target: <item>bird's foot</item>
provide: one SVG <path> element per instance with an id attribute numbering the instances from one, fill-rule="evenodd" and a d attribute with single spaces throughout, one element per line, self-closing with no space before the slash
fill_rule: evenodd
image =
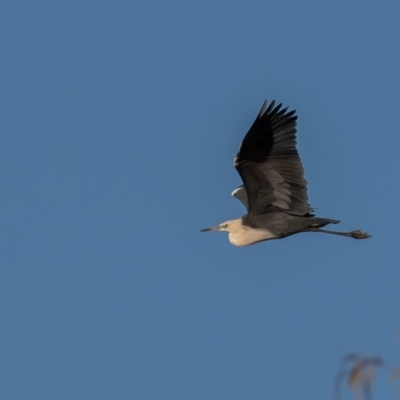
<path id="1" fill-rule="evenodd" d="M 372 237 L 369 234 L 360 230 L 356 230 L 349 232 L 349 236 L 356 239 L 366 239 Z"/>

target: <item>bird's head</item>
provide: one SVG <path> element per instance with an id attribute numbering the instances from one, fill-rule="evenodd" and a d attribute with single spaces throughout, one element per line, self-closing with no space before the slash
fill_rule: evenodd
<path id="1" fill-rule="evenodd" d="M 243 219 L 237 219 L 224 222 L 216 226 L 211 227 L 200 230 L 203 232 L 213 231 L 228 232 L 229 234 L 229 240 L 233 245 L 238 246 L 247 246 L 261 241 L 273 239 L 277 238 L 277 236 L 268 230 L 260 228 L 253 228 L 243 224 Z"/>
<path id="2" fill-rule="evenodd" d="M 229 239 L 232 244 L 236 246 L 241 246 L 245 245 L 241 243 L 241 237 L 245 230 L 242 224 L 241 218 L 236 220 L 232 220 L 224 222 L 216 226 L 211 227 L 207 228 L 201 230 L 201 232 L 209 232 L 213 231 L 218 232 L 229 232 Z"/>
<path id="3" fill-rule="evenodd" d="M 237 220 L 232 220 L 224 222 L 216 226 L 209 227 L 201 230 L 201 232 L 209 232 L 213 231 L 218 232 L 233 232 L 241 228 L 241 220 L 239 219 Z"/>

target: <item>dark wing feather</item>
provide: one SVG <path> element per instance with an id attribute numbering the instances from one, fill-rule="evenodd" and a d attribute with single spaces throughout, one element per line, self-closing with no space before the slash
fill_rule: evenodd
<path id="1" fill-rule="evenodd" d="M 267 109 L 267 102 L 265 101 L 256 119 L 243 140 L 240 148 L 234 160 L 234 164 L 243 181 L 247 193 L 249 213 L 258 214 L 276 211 L 276 208 L 294 215 L 307 215 L 309 210 L 307 191 L 307 183 L 304 177 L 304 170 L 296 146 L 296 124 L 297 117 L 294 111 L 287 112 L 287 108 L 281 110 L 282 103 L 275 107 L 274 100 Z"/>

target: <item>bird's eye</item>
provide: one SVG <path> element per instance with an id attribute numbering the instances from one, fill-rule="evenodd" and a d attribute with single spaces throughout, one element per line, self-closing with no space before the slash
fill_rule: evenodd
<path id="1" fill-rule="evenodd" d="M 227 228 L 228 226 L 228 224 L 224 224 L 220 226 L 223 228 Z"/>

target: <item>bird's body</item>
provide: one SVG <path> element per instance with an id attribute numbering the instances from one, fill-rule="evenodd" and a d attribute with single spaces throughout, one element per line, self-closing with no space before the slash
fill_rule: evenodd
<path id="1" fill-rule="evenodd" d="M 246 214 L 241 218 L 236 220 L 228 221 L 220 225 L 228 225 L 217 230 L 229 231 L 229 241 L 236 246 L 247 246 L 262 241 L 283 238 L 297 233 L 322 227 L 330 223 L 338 223 L 341 221 L 316 217 L 312 215 L 304 216 L 294 216 L 284 212 L 278 212 L 274 213 L 262 214 L 256 218 L 250 214 Z"/>
<path id="2" fill-rule="evenodd" d="M 329 233 L 361 239 L 371 237 L 362 231 L 342 232 L 327 231 L 320 229 L 330 223 L 336 224 L 341 221 L 325 218 L 315 217 L 308 203 L 307 184 L 304 178 L 304 170 L 296 146 L 296 120 L 295 111 L 286 112 L 288 108 L 281 110 L 281 104 L 275 107 L 274 101 L 267 107 L 267 102 L 264 103 L 256 119 L 244 139 L 234 161 L 234 165 L 243 181 L 243 185 L 233 191 L 232 195 L 237 198 L 245 205 L 247 212 L 242 218 L 225 222 L 217 226 L 205 229 L 202 231 L 224 231 L 229 232 L 229 239 L 232 244 L 238 246 L 245 246 L 266 240 L 282 238 L 298 233 L 311 231 Z"/>

